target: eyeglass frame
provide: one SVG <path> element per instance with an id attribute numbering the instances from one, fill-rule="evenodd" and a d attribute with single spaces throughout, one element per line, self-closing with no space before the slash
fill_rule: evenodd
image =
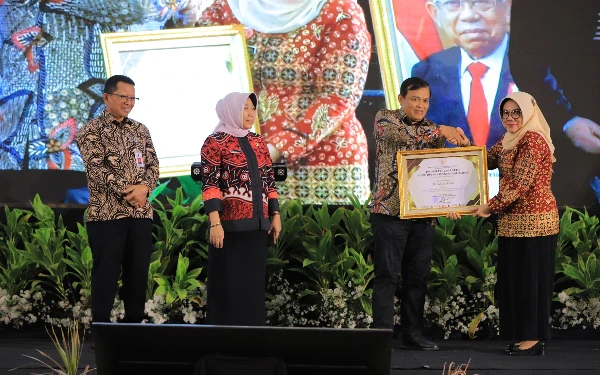
<path id="1" fill-rule="evenodd" d="M 139 100 L 139 98 L 137 97 L 131 97 L 124 95 L 112 93 L 106 93 L 104 94 L 116 96 L 120 98 L 122 103 L 127 103 L 125 102 L 132 101 L 133 103 L 137 103 Z"/>
<path id="2" fill-rule="evenodd" d="M 508 119 L 509 116 L 509 114 L 512 119 L 516 120 L 522 117 L 522 110 L 520 109 L 515 109 L 511 111 L 502 110 L 500 113 L 501 120 L 502 119 Z M 518 114 L 517 118 L 513 116 L 516 114 Z"/>
<path id="3" fill-rule="evenodd" d="M 457 12 L 462 10 L 463 9 L 463 5 L 465 2 L 470 4 L 471 8 L 471 9 L 482 12 L 488 11 L 493 9 L 496 8 L 497 4 L 498 4 L 498 0 L 444 0 L 444 2 L 438 0 L 434 0 L 433 3 L 448 12 Z M 475 8 L 473 2 L 476 1 L 488 1 L 493 2 L 493 5 L 489 7 L 491 8 L 485 9 L 479 9 Z M 458 1 L 459 3 L 459 8 L 455 9 L 447 9 L 446 4 L 451 1 Z"/>

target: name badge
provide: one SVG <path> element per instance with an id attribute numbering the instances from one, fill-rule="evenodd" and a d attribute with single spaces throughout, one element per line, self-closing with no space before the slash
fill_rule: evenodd
<path id="1" fill-rule="evenodd" d="M 136 165 L 139 168 L 144 168 L 145 166 L 142 153 L 139 151 L 135 150 L 134 153 Z"/>

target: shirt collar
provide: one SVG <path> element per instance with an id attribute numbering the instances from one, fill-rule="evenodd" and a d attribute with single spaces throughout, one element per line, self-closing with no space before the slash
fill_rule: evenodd
<path id="1" fill-rule="evenodd" d="M 103 120 L 103 121 L 107 123 L 111 123 L 115 125 L 120 126 L 123 124 L 127 124 L 132 125 L 133 121 L 128 117 L 124 117 L 123 122 L 119 122 L 113 115 L 111 115 L 105 108 L 100 116 Z"/>
<path id="2" fill-rule="evenodd" d="M 401 121 L 405 124 L 411 126 L 428 126 L 433 124 L 430 121 L 425 118 L 419 121 L 415 122 L 407 116 L 403 110 L 399 108 L 398 113 L 398 115 Z"/>
<path id="3" fill-rule="evenodd" d="M 490 69 L 500 71 L 502 68 L 508 44 L 508 33 L 499 45 L 491 54 L 480 59 L 474 60 L 461 48 L 461 71 L 460 69 L 461 76 L 466 73 L 469 65 L 474 62 L 480 62 L 486 65 Z"/>

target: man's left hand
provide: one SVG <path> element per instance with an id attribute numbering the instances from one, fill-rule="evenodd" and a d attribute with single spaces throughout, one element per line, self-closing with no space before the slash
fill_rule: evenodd
<path id="1" fill-rule="evenodd" d="M 148 198 L 149 188 L 145 185 L 127 185 L 123 191 L 125 200 L 130 204 L 136 208 L 142 208 L 146 203 Z"/>

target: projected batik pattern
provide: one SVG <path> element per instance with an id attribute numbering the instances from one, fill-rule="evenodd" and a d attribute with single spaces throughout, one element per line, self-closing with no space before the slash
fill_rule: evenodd
<path id="1" fill-rule="evenodd" d="M 159 8 L 150 1 L 128 0 L 88 0 L 18 1 L 6 0 L 0 2 L 0 117 L 2 126 L 0 144 L 0 169 L 50 169 L 83 170 L 83 164 L 78 148 L 71 140 L 78 129 L 101 112 L 103 107 L 102 94 L 105 72 L 99 40 L 99 33 L 123 30 L 130 25 L 161 19 Z"/>
<path id="2" fill-rule="evenodd" d="M 293 176 L 297 172 L 308 177 L 304 180 L 288 177 L 281 197 L 287 199 L 301 198 L 304 203 L 349 203 L 344 193 L 356 194 L 363 202 L 369 196 L 368 149 L 365 133 L 354 113 L 363 93 L 371 51 L 371 37 L 367 30 L 362 8 L 354 1 L 333 0 L 326 3 L 318 16 L 305 26 L 287 33 L 270 34 L 248 29 L 247 34 L 254 88 L 259 95 L 258 113 L 262 134 L 268 143 L 279 151 L 289 167 L 288 176 Z M 217 0 L 202 14 L 200 25 L 239 24 L 225 0 Z"/>

